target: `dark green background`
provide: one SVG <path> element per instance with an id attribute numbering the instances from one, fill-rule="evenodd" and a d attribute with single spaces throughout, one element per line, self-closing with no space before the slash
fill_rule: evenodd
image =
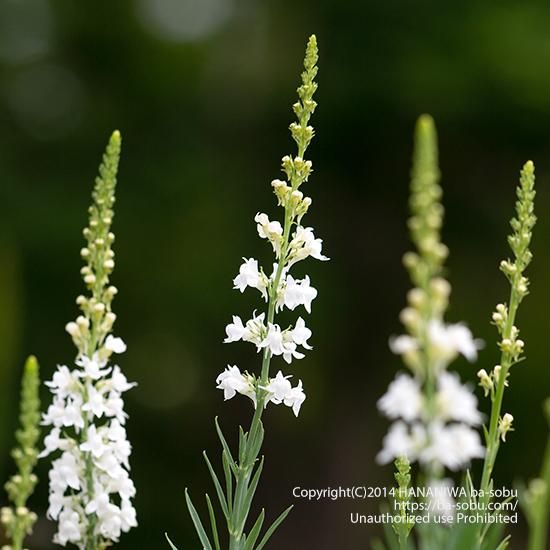
<path id="1" fill-rule="evenodd" d="M 228 436 L 251 417 L 248 403 L 239 398 L 224 404 L 213 379 L 229 363 L 255 370 L 259 360 L 250 344 L 223 345 L 224 327 L 234 313 L 245 316 L 259 303 L 252 291 L 242 296 L 230 287 L 243 255 L 271 264 L 270 248 L 256 237 L 255 212 L 277 213 L 269 182 L 279 175 L 279 157 L 294 150 L 287 131 L 307 35 L 315 31 L 320 44 L 319 109 L 312 121 L 318 133 L 310 150 L 315 170 L 306 191 L 314 198 L 308 221 L 322 238 L 331 263 L 303 262 L 295 271 L 309 274 L 320 293 L 308 323 L 314 331 L 312 353 L 286 370 L 303 379 L 308 398 L 297 421 L 288 408 L 270 406 L 266 418 L 266 467 L 257 499 L 271 518 L 292 500 L 291 488 L 390 483 L 391 470 L 373 463 L 388 422 L 380 418 L 374 405 L 401 364 L 387 349 L 387 338 L 401 330 L 397 319 L 409 284 L 400 259 L 409 246 L 406 228 L 408 180 L 413 124 L 418 114 L 429 111 L 438 122 L 447 219 L 443 237 L 451 250 L 447 273 L 454 287 L 448 320 L 466 320 L 476 336 L 488 342 L 477 365 L 455 363 L 463 378 L 474 381 L 477 368 L 491 369 L 498 357 L 490 315 L 496 303 L 507 298 L 507 284 L 496 265 L 508 252 L 505 242 L 519 168 L 528 157 L 536 162 L 539 188 L 531 291 L 518 316 L 528 360 L 514 369 L 504 408 L 515 416 L 515 429 L 501 453 L 495 474 L 505 484 L 536 474 L 546 433 L 540 406 L 550 387 L 548 360 L 550 194 L 547 189 L 550 146 L 550 6 L 544 2 L 423 1 L 233 0 L 124 0 L 87 3 L 39 0 L 0 0 L 0 471 L 3 479 L 13 470 L 8 455 L 15 423 L 19 372 L 26 353 L 38 354 L 44 377 L 50 378 L 57 362 L 70 362 L 75 352 L 63 326 L 78 313 L 73 300 L 82 290 L 79 253 L 91 188 L 101 153 L 110 132 L 119 127 L 124 138 L 115 221 L 117 265 L 113 280 L 119 288 L 116 331 L 129 345 L 120 365 L 139 386 L 126 397 L 140 527 L 122 538 L 119 548 L 165 548 L 162 533 L 167 530 L 182 549 L 198 547 L 182 496 L 185 485 L 197 499 L 211 484 L 200 453 L 205 448 L 216 461 L 219 450 L 212 419 L 218 414 Z M 372 532 L 349 524 L 349 512 L 376 511 L 379 502 L 299 502 L 269 548 L 300 549 L 367 548 Z M 41 519 L 30 547 L 48 549 L 53 525 Z M 47 491 L 47 463 L 40 464 L 41 483 L 31 505 L 44 514 Z M 513 548 L 524 547 L 518 531 Z"/>

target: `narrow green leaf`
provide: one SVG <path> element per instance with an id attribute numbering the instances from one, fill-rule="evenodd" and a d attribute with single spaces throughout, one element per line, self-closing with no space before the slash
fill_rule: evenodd
<path id="1" fill-rule="evenodd" d="M 508 549 L 510 538 L 511 540 L 511 535 L 508 535 L 505 539 L 504 538 L 498 546 L 497 546 L 496 550 L 505 550 L 507 547 Z"/>
<path id="2" fill-rule="evenodd" d="M 224 493 L 217 476 L 207 456 L 206 451 L 204 451 L 203 454 L 208 468 L 212 477 L 217 494 L 222 510 L 227 520 L 229 519 L 229 513 L 227 504 Z"/>
<path id="3" fill-rule="evenodd" d="M 237 524 L 240 528 L 244 530 L 244 526 L 246 522 L 253 498 L 256 491 L 263 468 L 264 459 L 263 456 L 257 469 L 248 488 L 241 510 L 241 513 L 239 518 Z"/>
<path id="4" fill-rule="evenodd" d="M 248 444 L 249 450 L 248 455 L 246 458 L 246 464 L 253 464 L 258 456 L 263 443 L 264 437 L 264 431 L 262 423 L 260 419 L 257 430 L 255 433 L 252 442 L 249 438 Z"/>
<path id="5" fill-rule="evenodd" d="M 232 515 L 233 486 L 233 481 L 231 471 L 231 466 L 225 448 L 222 452 L 222 461 L 226 483 L 226 502 L 227 500 L 229 514 Z"/>
<path id="6" fill-rule="evenodd" d="M 265 512 L 263 508 L 258 517 L 247 538 L 244 550 L 253 550 L 257 539 L 261 530 L 265 516 Z"/>
<path id="7" fill-rule="evenodd" d="M 241 425 L 239 428 L 239 460 L 242 465 L 245 462 L 247 445 L 247 435 L 244 431 Z"/>
<path id="8" fill-rule="evenodd" d="M 259 544 L 256 548 L 256 550 L 260 550 L 263 548 L 275 531 L 288 515 L 294 506 L 292 505 L 280 514 L 280 515 L 273 523 L 267 531 Z"/>
<path id="9" fill-rule="evenodd" d="M 186 488 L 185 491 L 185 496 L 188 509 L 190 514 L 197 533 L 202 544 L 205 550 L 212 550 L 211 544 L 207 536 L 199 516 L 196 509 L 193 504 Z"/>
<path id="10" fill-rule="evenodd" d="M 231 468 L 236 476 L 236 467 L 235 462 L 232 456 L 232 454 L 225 438 L 222 431 L 218 421 L 218 417 L 216 417 L 215 420 L 216 429 L 222 446 L 226 453 L 228 457 Z"/>
<path id="11" fill-rule="evenodd" d="M 166 532 L 165 533 L 165 537 L 169 544 L 172 549 L 173 550 L 178 550 L 177 548 L 172 542 L 168 536 Z"/>
<path id="12" fill-rule="evenodd" d="M 206 494 L 206 498 L 210 519 L 214 543 L 216 550 L 220 550 L 220 546 L 217 528 L 216 520 L 213 507 L 210 498 L 208 494 Z"/>

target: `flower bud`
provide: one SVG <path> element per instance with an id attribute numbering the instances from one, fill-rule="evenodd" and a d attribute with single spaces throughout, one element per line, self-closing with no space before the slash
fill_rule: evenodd
<path id="1" fill-rule="evenodd" d="M 80 335 L 80 330 L 78 326 L 75 322 L 70 322 L 66 324 L 65 329 L 67 333 L 73 337 L 76 337 Z"/>

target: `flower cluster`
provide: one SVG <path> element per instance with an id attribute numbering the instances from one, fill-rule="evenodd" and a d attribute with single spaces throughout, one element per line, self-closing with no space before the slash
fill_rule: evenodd
<path id="1" fill-rule="evenodd" d="M 313 228 L 302 225 L 302 220 L 312 203 L 311 198 L 305 196 L 298 188 L 307 181 L 312 171 L 312 162 L 302 158 L 314 134 L 308 121 L 316 106 L 313 95 L 317 87 L 315 82 L 317 54 L 315 41 L 313 38 L 308 45 L 302 83 L 298 91 L 301 100 L 293 105 L 298 121 L 290 125 L 291 133 L 298 147 L 298 156 L 285 155 L 282 159 L 282 170 L 286 176 L 286 180 L 274 179 L 271 184 L 279 205 L 284 208 L 284 223 L 272 219 L 265 213 L 257 213 L 254 218 L 259 238 L 269 241 L 275 254 L 275 262 L 270 274 L 261 267 L 255 258 L 244 258 L 238 273 L 233 281 L 234 289 L 244 292 L 248 287 L 258 290 L 267 304 L 267 311 L 259 314 L 253 313 L 252 318 L 245 322 L 237 315 L 226 327 L 226 343 L 241 341 L 249 342 L 255 345 L 258 352 L 263 352 L 262 374 L 257 378 L 249 374 L 242 374 L 237 366 L 229 367 L 217 378 L 217 387 L 224 391 L 226 399 L 233 397 L 236 392 L 250 397 L 255 405 L 262 399 L 263 406 L 270 402 L 283 403 L 292 407 L 296 416 L 305 397 L 301 381 L 293 389 L 286 375 L 279 372 L 275 378 L 269 378 L 269 361 L 272 356 L 281 356 L 288 363 L 304 357 L 303 351 L 312 349 L 308 342 L 312 334 L 302 317 L 298 318 L 294 325 L 284 329 L 274 321 L 275 314 L 286 308 L 292 311 L 301 306 L 309 313 L 318 292 L 311 284 L 310 276 L 306 275 L 301 279 L 295 278 L 289 271 L 295 264 L 309 257 L 322 261 L 329 260 L 322 252 L 323 240 L 315 236 Z"/>
<path id="2" fill-rule="evenodd" d="M 481 425 L 482 417 L 477 408 L 477 400 L 468 386 L 461 384 L 457 373 L 444 372 L 438 375 L 433 409 L 429 411 L 427 399 L 418 380 L 407 374 L 399 374 L 390 385 L 387 392 L 378 402 L 378 407 L 388 418 L 395 420 L 384 440 L 384 446 L 378 457 L 379 462 L 386 463 L 397 457 L 405 456 L 410 461 L 417 461 L 428 466 L 432 463 L 440 464 L 452 470 L 460 468 L 468 464 L 472 458 L 482 458 L 484 452 L 478 432 L 469 426 Z"/>
<path id="3" fill-rule="evenodd" d="M 443 219 L 443 208 L 440 202 L 442 192 L 438 182 L 437 146 L 433 122 L 430 117 L 424 116 L 419 119 L 417 126 L 410 201 L 412 216 L 408 222 L 416 252 L 408 252 L 403 259 L 415 287 L 408 292 L 408 305 L 399 316 L 408 334 L 390 339 L 390 349 L 400 356 L 413 375 L 399 374 L 390 385 L 388 391 L 378 402 L 379 410 L 394 422 L 384 440 L 383 447 L 378 456 L 379 462 L 386 463 L 397 457 L 406 457 L 410 462 L 419 461 L 429 473 L 429 480 L 436 481 L 444 467 L 454 470 L 464 467 L 474 458 L 484 457 L 484 450 L 478 432 L 474 428 L 482 423 L 482 417 L 477 408 L 477 400 L 469 386 L 461 384 L 458 374 L 447 372 L 448 365 L 460 355 L 473 362 L 482 343 L 473 338 L 471 331 L 463 324 L 447 324 L 443 321 L 451 290 L 450 284 L 442 277 L 444 261 L 448 253 L 447 247 L 441 243 L 440 231 Z"/>
<path id="4" fill-rule="evenodd" d="M 50 504 L 47 516 L 60 522 L 56 539 L 58 543 L 64 545 L 68 542 L 79 544 L 86 538 L 87 518 L 91 513 L 97 517 L 95 528 L 97 534 L 105 539 L 116 541 L 122 533 L 137 525 L 135 511 L 130 500 L 135 494 L 135 488 L 128 472 L 131 447 L 127 439 L 124 426 L 127 416 L 124 412 L 122 394 L 135 385 L 128 382 L 118 366 L 108 367 L 106 356 L 115 350 L 122 353 L 124 346 L 120 339 L 109 336 L 102 351 L 103 359 L 98 352 L 91 358 L 80 356 L 76 362 L 78 368 L 71 371 L 66 365 L 59 366 L 51 381 L 46 383 L 54 395 L 54 399 L 43 419 L 43 424 L 53 427 L 45 439 L 45 448 L 40 457 L 61 450 L 61 456 L 53 461 L 50 473 Z M 87 468 L 91 470 L 91 476 L 86 475 Z"/>
<path id="5" fill-rule="evenodd" d="M 76 300 L 83 313 L 73 322 L 68 323 L 66 328 L 78 350 L 74 368 L 61 364 L 47 385 L 53 395 L 53 401 L 44 415 L 41 423 L 52 427 L 44 442 L 45 447 L 40 456 L 56 453 L 49 475 L 50 494 L 48 516 L 58 522 L 58 530 L 54 539 L 60 545 L 71 543 L 82 549 L 104 547 L 118 540 L 122 533 L 137 525 L 136 512 L 131 501 L 137 491 L 129 475 L 131 446 L 127 439 L 125 427 L 126 417 L 122 395 L 136 384 L 128 382 L 120 367 L 110 361 L 113 354 L 120 354 L 126 351 L 126 346 L 122 339 L 110 334 L 116 316 L 111 310 L 112 299 L 117 293 L 117 288 L 109 284 L 109 276 L 114 267 L 113 234 L 110 230 L 113 216 L 114 193 L 120 149 L 120 135 L 116 131 L 112 136 L 103 159 L 93 195 L 89 226 L 83 231 L 88 244 L 80 253 L 87 264 L 81 270 L 85 284 L 92 293 L 89 297 L 81 296 Z"/>
<path id="6" fill-rule="evenodd" d="M 284 404 L 292 409 L 297 418 L 302 404 L 305 400 L 306 396 L 303 391 L 301 379 L 294 388 L 289 380 L 292 376 L 284 376 L 280 370 L 274 379 L 270 377 L 269 382 L 266 386 L 260 386 L 267 394 L 264 400 L 264 408 L 270 402 L 277 404 Z M 238 366 L 229 366 L 216 378 L 217 388 L 223 390 L 225 400 L 231 399 L 238 393 L 249 397 L 256 408 L 257 404 L 256 392 L 258 387 L 258 382 L 254 376 L 247 373 L 241 373 Z"/>

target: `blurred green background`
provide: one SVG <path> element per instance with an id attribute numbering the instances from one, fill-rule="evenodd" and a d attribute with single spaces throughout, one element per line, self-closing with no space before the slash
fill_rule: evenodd
<path id="1" fill-rule="evenodd" d="M 212 418 L 219 414 L 226 433 L 234 436 L 239 422 L 248 423 L 250 408 L 243 398 L 224 403 L 213 381 L 227 363 L 254 370 L 259 362 L 250 344 L 223 346 L 224 327 L 233 314 L 247 316 L 258 303 L 253 291 L 242 296 L 230 288 L 243 255 L 271 263 L 270 248 L 257 238 L 253 217 L 257 211 L 277 212 L 269 183 L 279 175 L 279 157 L 294 150 L 287 131 L 307 35 L 315 31 L 320 44 L 319 109 L 312 120 L 318 134 L 310 150 L 316 171 L 307 187 L 314 203 L 307 221 L 323 239 L 330 263 L 305 262 L 297 267 L 299 274 L 309 273 L 319 292 L 310 320 L 315 350 L 286 370 L 303 379 L 308 398 L 297 421 L 287 408 L 271 407 L 266 417 L 266 466 L 256 502 L 272 517 L 292 500 L 291 488 L 389 484 L 392 470 L 373 463 L 388 423 L 379 417 L 374 404 L 401 365 L 387 348 L 387 338 L 401 330 L 397 319 L 409 284 L 400 259 L 409 246 L 406 228 L 408 181 L 414 120 L 422 111 L 432 113 L 438 125 L 447 216 L 444 237 L 451 250 L 447 273 L 454 287 L 448 320 L 464 320 L 487 344 L 477 365 L 455 363 L 463 378 L 474 381 L 478 368 L 490 369 L 497 359 L 496 334 L 488 322 L 495 304 L 507 297 L 507 284 L 496 265 L 508 252 L 505 242 L 519 168 L 530 157 L 537 165 L 538 197 L 531 294 L 521 307 L 519 323 L 529 359 L 514 369 L 504 411 L 514 414 L 516 430 L 502 449 L 495 475 L 506 485 L 537 473 L 546 432 L 540 406 L 550 387 L 548 356 L 550 195 L 547 186 L 550 164 L 550 5 L 545 2 L 398 2 L 306 0 L 125 0 L 88 3 L 40 0 L 0 0 L 0 473 L 3 480 L 13 471 L 7 452 L 12 445 L 20 369 L 26 355 L 34 352 L 41 361 L 43 377 L 50 378 L 57 363 L 70 362 L 75 352 L 63 326 L 78 313 L 73 299 L 82 291 L 79 254 L 89 198 L 101 152 L 112 129 L 119 128 L 124 138 L 115 223 L 117 266 L 113 279 L 118 288 L 116 333 L 127 341 L 129 350 L 120 361 L 128 377 L 140 384 L 126 396 L 140 526 L 122 539 L 118 548 L 164 548 L 164 530 L 183 548 L 198 548 L 182 495 L 186 485 L 197 500 L 211 485 L 200 451 L 207 449 L 213 459 L 219 451 Z M 379 502 L 299 502 L 269 548 L 300 549 L 367 548 L 372 531 L 349 523 L 349 512 L 376 511 Z M 52 523 L 41 519 L 29 547 L 51 548 Z M 43 515 L 47 496 L 47 463 L 40 464 L 41 483 L 31 503 Z M 523 548 L 521 525 L 512 547 Z"/>

